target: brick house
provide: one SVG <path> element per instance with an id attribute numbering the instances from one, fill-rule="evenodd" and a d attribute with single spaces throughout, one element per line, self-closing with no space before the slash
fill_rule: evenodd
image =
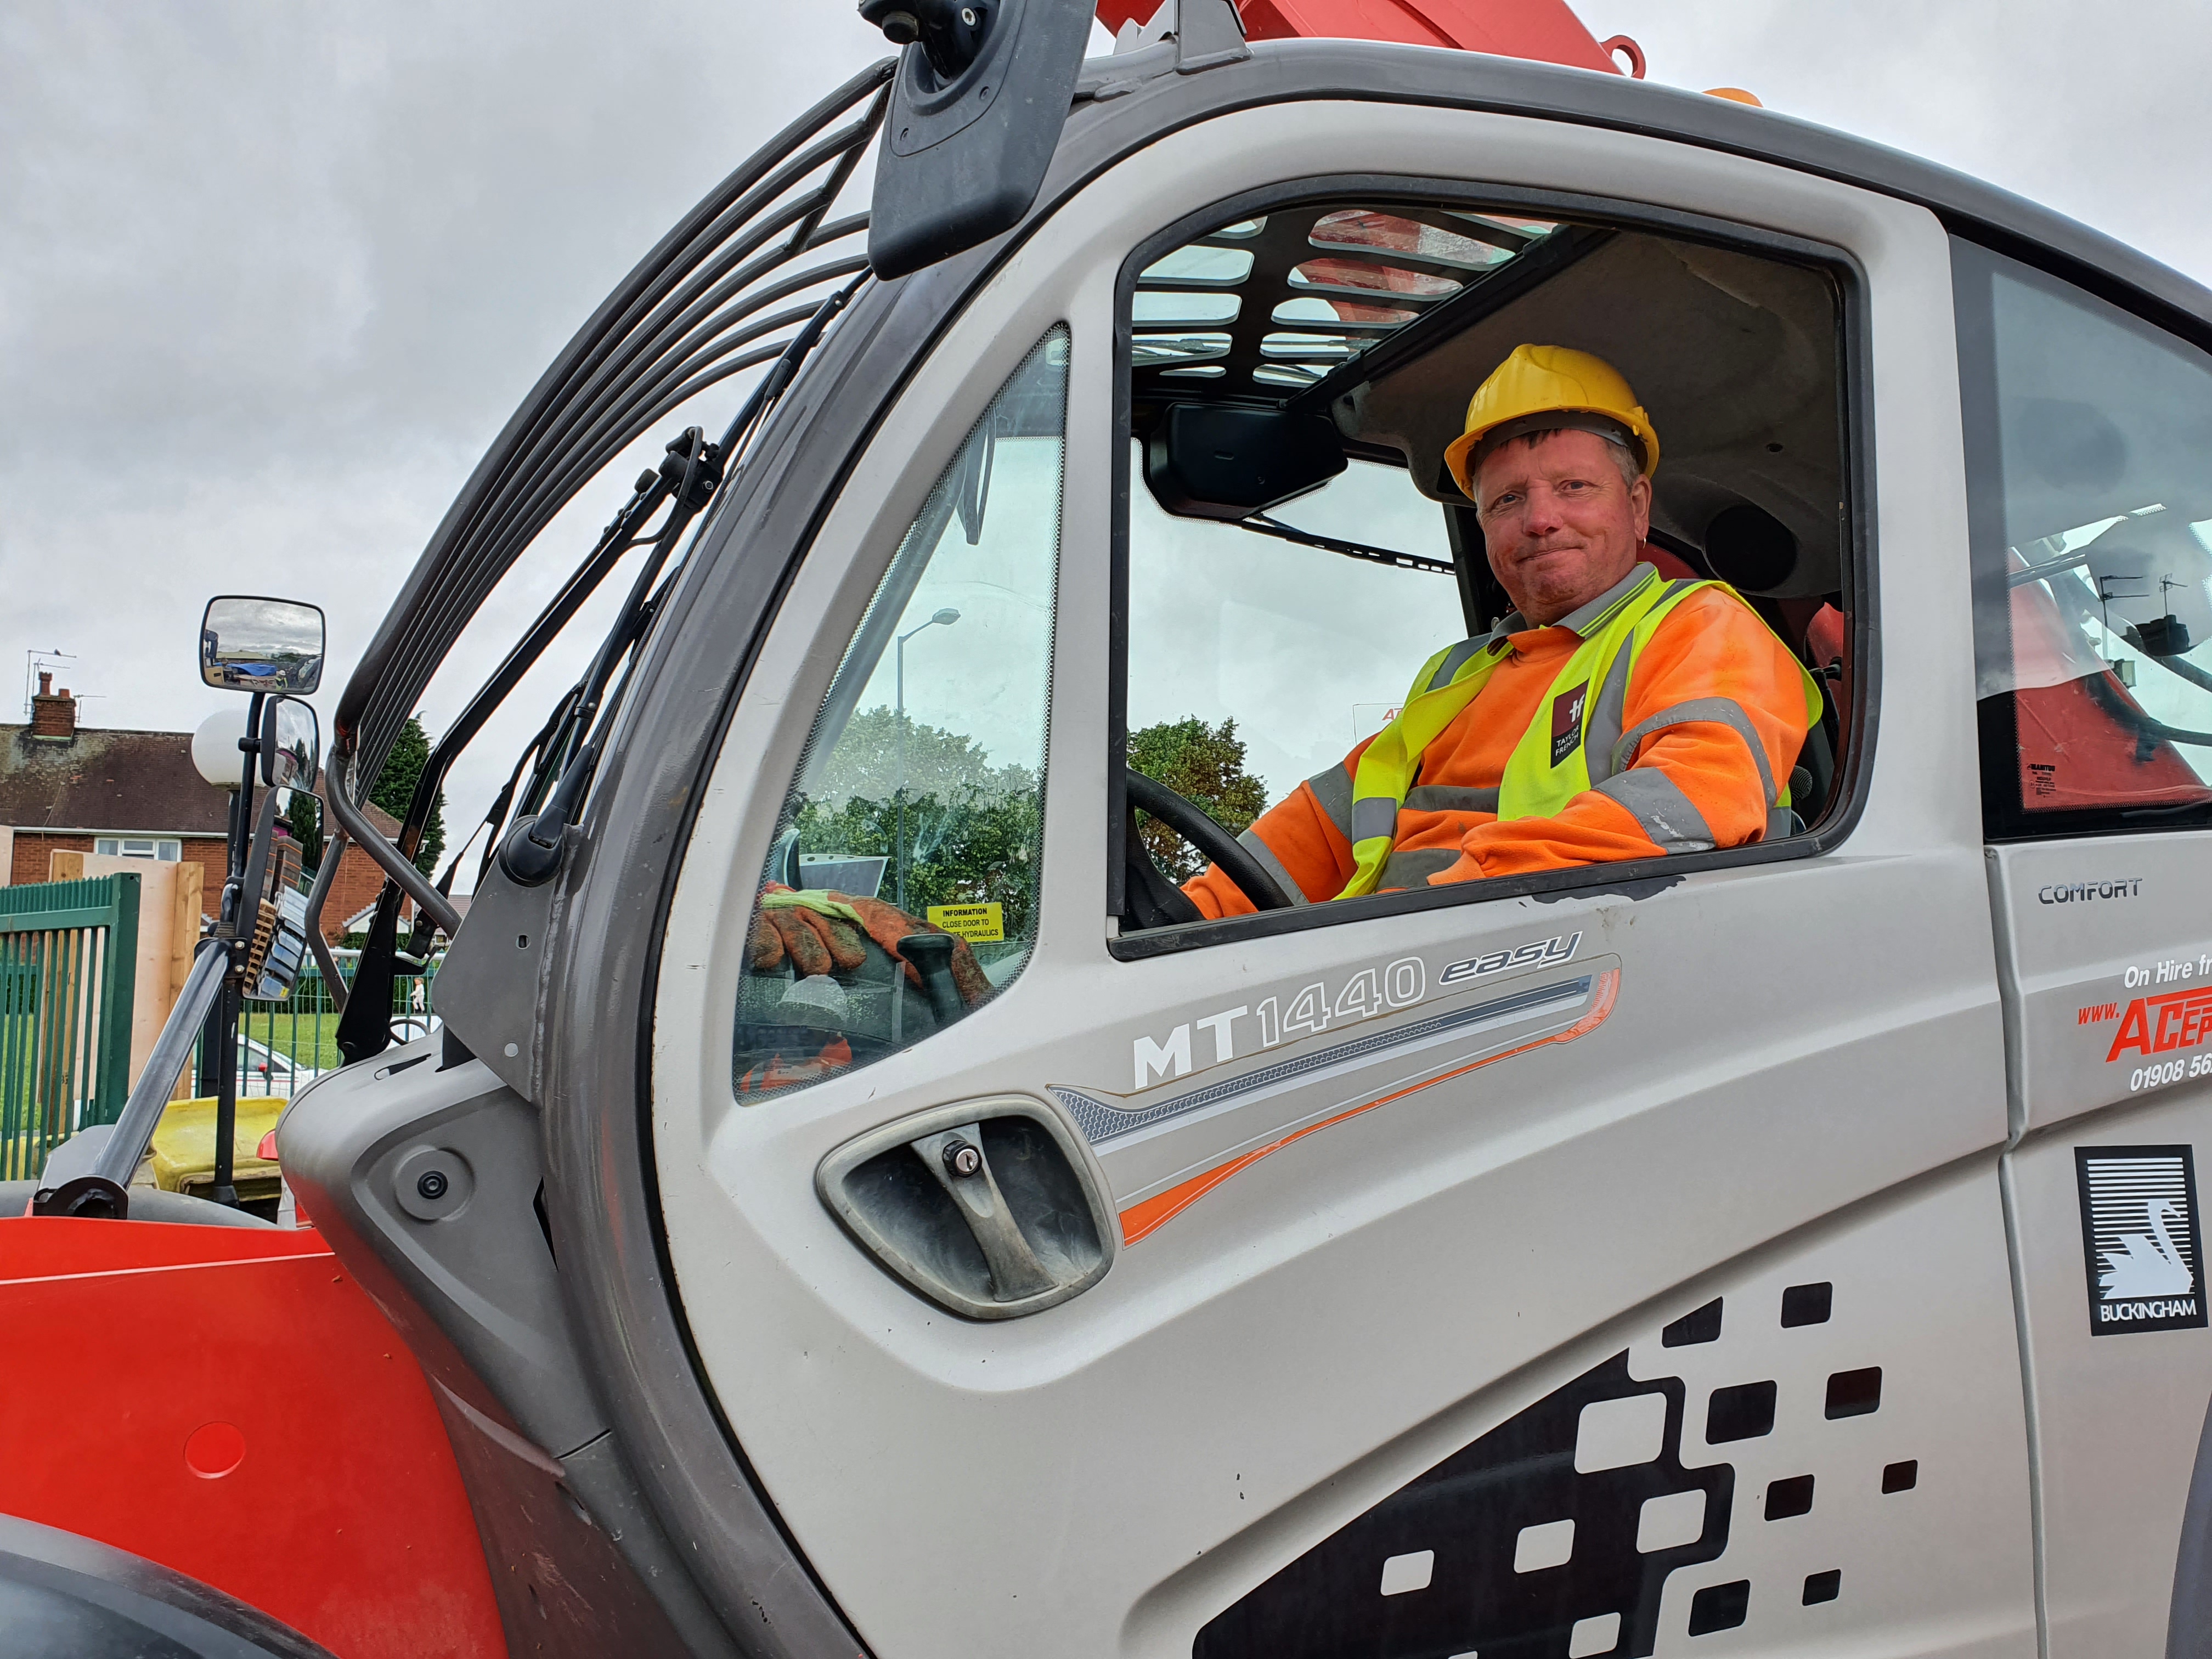
<path id="1" fill-rule="evenodd" d="M 0 885 L 48 881 L 52 853 L 68 851 L 198 863 L 203 870 L 203 909 L 212 914 L 225 879 L 229 795 L 203 780 L 191 759 L 191 732 L 80 728 L 76 702 L 67 689 L 53 690 L 51 673 L 41 673 L 29 725 L 0 725 Z M 345 919 L 372 902 L 382 884 L 382 874 L 366 854 L 349 845 L 324 912 L 324 932 L 333 939 L 343 935 Z M 372 804 L 368 817 L 387 837 L 398 835 L 398 824 Z"/>

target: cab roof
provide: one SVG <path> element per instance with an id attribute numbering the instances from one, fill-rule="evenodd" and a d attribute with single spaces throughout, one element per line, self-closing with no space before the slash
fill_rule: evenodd
<path id="1" fill-rule="evenodd" d="M 1239 108 L 1295 100 L 1346 100 L 1486 110 L 1615 129 L 1759 159 L 1916 203 L 1934 211 L 1954 230 L 2047 269 L 2212 346 L 2212 290 L 2123 242 L 2021 197 L 1933 161 L 1784 113 L 1629 77 L 1455 50 L 1335 40 L 1252 42 L 1247 58 L 1191 74 L 1176 74 L 1171 44 L 1086 61 L 1076 86 L 1076 101 L 1038 201 L 1010 243 L 1097 171 L 1170 131 Z"/>

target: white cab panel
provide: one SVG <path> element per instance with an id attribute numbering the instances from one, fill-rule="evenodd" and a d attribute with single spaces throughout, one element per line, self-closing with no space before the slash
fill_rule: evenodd
<path id="1" fill-rule="evenodd" d="M 2206 881 L 2208 845 L 2200 832 L 2070 838 L 1990 848 L 1993 902 L 2000 926 L 2000 969 L 2007 997 L 2008 1042 L 2016 1123 L 2025 1132 L 2171 1089 L 2212 1099 L 2212 884 Z"/>
<path id="2" fill-rule="evenodd" d="M 2208 1142 L 2206 1091 L 2183 1086 L 2125 1109 L 2070 1121 L 2030 1137 L 2008 1159 L 2035 1416 L 2045 1606 L 2052 1659 L 2154 1659 L 2166 1652 L 2178 1547 L 2212 1386 L 2212 1332 L 2205 1328 L 2200 1226 L 2184 1188 L 2167 1211 L 2155 1195 L 2172 1189 L 2158 1164 L 2195 1164 L 2194 1148 Z M 2134 1315 L 2193 1304 L 2194 1314 L 2143 1319 Z M 2084 1231 L 2084 1204 L 2106 1225 Z M 2143 1267 L 2170 1276 L 2151 1283 Z"/>
<path id="3" fill-rule="evenodd" d="M 1869 1241 L 1863 1268 L 1832 1267 L 1838 1313 L 1786 1356 L 1733 1346 L 1796 1400 L 1862 1330 L 1901 1354 L 1897 1322 L 1932 1301 L 1954 1311 L 1929 1343 L 1899 1417 L 1822 1426 L 1817 1473 L 1873 1468 L 1895 1422 L 1949 1444 L 1947 1482 L 1915 1499 L 1938 1540 L 1974 1519 L 1956 1617 L 1926 1611 L 1925 1553 L 1838 1563 L 1892 1593 L 1838 1597 L 1825 1626 L 1750 1623 L 1694 1644 L 1821 1641 L 1893 1653 L 2025 1653 L 2033 1641 L 2022 1431 L 1992 1170 L 2006 1131 L 2000 1027 L 1976 793 L 1964 510 L 1945 236 L 1923 210 L 1753 161 L 1564 124 L 1407 107 L 1314 103 L 1237 113 L 1160 141 L 1105 175 L 1041 227 L 945 338 L 887 419 L 793 584 L 713 775 L 673 908 L 655 1030 L 655 1144 L 670 1250 L 699 1357 L 737 1436 L 801 1547 L 875 1653 L 908 1656 L 1188 1655 L 1206 1623 L 1438 1463 L 1632 1347 L 1629 1376 L 1688 1376 L 1689 1357 L 1634 1346 L 1717 1293 L 1778 1297 L 1823 1227 Z M 1846 247 L 1867 273 L 1880 555 L 1912 579 L 1876 586 L 1881 709 L 1871 784 L 1856 830 L 1838 853 L 1615 890 L 1455 906 L 1121 963 L 1104 939 L 1112 286 L 1120 261 L 1144 237 L 1241 189 L 1343 171 L 1419 173 L 1608 195 L 1730 217 Z M 780 800 L 838 653 L 915 506 L 990 396 L 1043 330 L 1065 319 L 1073 332 L 1041 919 L 1035 954 L 1012 988 L 939 1040 L 755 1108 L 732 1099 L 729 1037 L 741 941 Z M 1612 1001 L 1462 1073 L 1385 1051 L 1330 1060 L 1291 1091 L 1232 1102 L 1099 1150 L 1122 1211 L 1278 1141 L 1129 1245 L 1096 1289 L 1032 1319 L 972 1326 L 921 1302 L 862 1256 L 814 1197 L 813 1170 L 832 1147 L 908 1114 L 988 1094 L 1131 1096 L 1142 1043 L 1171 1050 L 1177 1028 L 1210 1060 L 1206 1017 L 1304 988 L 1421 957 L 1427 994 L 1364 1028 L 1391 1032 L 1479 1000 L 1437 995 L 1443 965 L 1577 933 L 1576 963 L 1500 976 L 1490 997 L 1595 971 L 1615 974 Z M 1322 1054 L 1344 1034 L 1324 1028 L 1214 1075 Z M 1422 1591 L 1412 1561 L 1390 1569 L 1391 1607 L 1414 1605 L 1438 1583 Z M 1687 1580 L 1668 1583 L 1662 1626 L 1687 1640 Z M 1142 1104 L 1202 1082 L 1154 1074 Z M 1293 1142 L 1286 1132 L 1373 1103 Z M 1632 1559 L 1638 1512 L 1614 1534 Z"/>

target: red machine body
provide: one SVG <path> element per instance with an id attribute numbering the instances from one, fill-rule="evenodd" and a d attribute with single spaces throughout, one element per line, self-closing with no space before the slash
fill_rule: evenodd
<path id="1" fill-rule="evenodd" d="M 1462 49 L 1618 73 L 1617 51 L 1630 58 L 1629 73 L 1641 79 L 1644 66 L 1641 50 L 1624 35 L 1598 42 L 1563 0 L 1237 0 L 1247 37 L 1255 40 L 1293 38 L 1337 38 Z M 1150 20 L 1163 0 L 1099 0 L 1096 15 L 1110 31 Z"/>
<path id="2" fill-rule="evenodd" d="M 473 1659 L 507 1652 L 482 1547 L 446 1432 L 415 1358 L 314 1231 L 27 1217 L 0 1224 L 0 1324 L 14 1334 L 6 1413 L 0 1415 L 0 1510 L 94 1538 L 191 1575 L 259 1607 L 348 1659 Z"/>

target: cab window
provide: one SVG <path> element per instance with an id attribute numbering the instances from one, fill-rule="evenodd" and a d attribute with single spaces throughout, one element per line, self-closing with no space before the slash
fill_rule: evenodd
<path id="1" fill-rule="evenodd" d="M 1499 624 L 1513 604 L 1487 560 L 1482 522 L 1445 459 L 1475 388 L 1525 342 L 1592 353 L 1620 368 L 1662 437 L 1645 551 L 1666 580 L 1728 581 L 1820 684 L 1821 712 L 1784 780 L 1788 799 L 1760 840 L 1801 835 L 1832 811 L 1851 694 L 1849 489 L 1844 467 L 1842 278 L 1820 262 L 1482 202 L 1321 193 L 1234 204 L 1139 251 L 1122 277 L 1129 476 L 1121 581 L 1127 629 L 1115 712 L 1131 778 L 1114 874 L 1123 936 L 1200 920 L 1180 888 L 1216 858 L 1190 834 L 1192 807 L 1242 843 L 1298 909 L 1328 898 L 1300 890 L 1251 825 L 1310 778 L 1347 776 L 1346 757 L 1398 715 L 1425 661 Z M 1479 879 L 1454 896 L 1483 896 Z"/>
<path id="2" fill-rule="evenodd" d="M 1975 580 L 1977 670 L 1986 830 L 1995 838 L 2172 828 L 2212 818 L 2212 355 L 2084 291 L 1964 240 L 1954 244 Z"/>
<path id="3" fill-rule="evenodd" d="M 735 1019 L 734 1088 L 747 1103 L 872 1062 L 934 1033 L 996 995 L 1022 969 L 1036 935 L 1054 605 L 1058 562 L 1069 336 L 1064 326 L 1048 333 L 999 392 L 914 519 L 842 658 L 784 802 L 750 928 Z"/>

